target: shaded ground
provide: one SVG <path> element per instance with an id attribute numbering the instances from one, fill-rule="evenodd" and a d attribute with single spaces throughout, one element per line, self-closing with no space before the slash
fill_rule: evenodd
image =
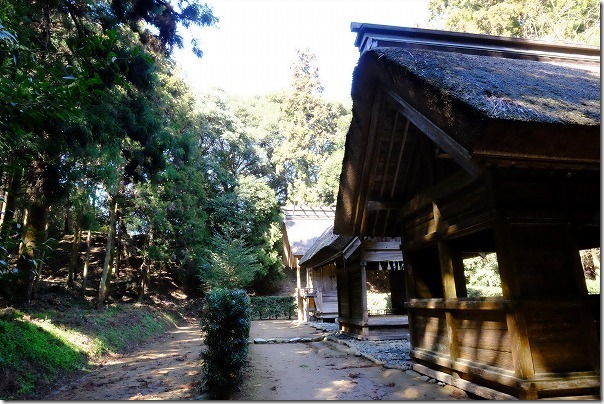
<path id="1" fill-rule="evenodd" d="M 364 358 L 347 353 L 343 345 L 322 341 L 323 342 L 249 344 L 249 363 L 244 370 L 244 379 L 233 400 L 417 400 L 455 400 L 468 398 L 464 392 L 451 386 L 442 386 L 424 381 L 418 374 L 394 369 L 386 369 Z M 99 369 L 81 376 L 48 395 L 44 400 L 168 400 L 193 399 L 199 396 L 201 341 L 198 322 L 191 319 L 188 324 L 168 332 L 157 340 L 127 355 L 117 356 L 107 361 Z M 264 320 L 251 322 L 250 340 L 257 338 L 278 338 L 285 339 L 318 337 L 324 333 L 308 325 L 300 325 L 290 320 Z"/>
<path id="2" fill-rule="evenodd" d="M 239 390 L 234 396 L 233 400 L 412 400 L 445 400 L 468 399 L 467 395 L 461 390 L 448 385 L 442 386 L 424 381 L 419 374 L 412 372 L 407 373 L 397 369 L 385 369 L 364 358 L 346 353 L 345 346 L 324 341 L 322 342 L 259 344 L 250 344 L 248 365 L 244 370 L 244 378 Z M 275 338 L 312 337 L 322 334 L 314 328 L 288 320 L 253 321 L 249 339 L 260 338 L 266 339 Z"/>
<path id="3" fill-rule="evenodd" d="M 201 344 L 199 323 L 191 319 L 187 324 L 170 331 L 151 343 L 129 354 L 111 358 L 95 371 L 83 375 L 72 382 L 61 387 L 43 399 L 46 400 L 174 400 L 195 398 L 199 393 L 199 381 Z"/>

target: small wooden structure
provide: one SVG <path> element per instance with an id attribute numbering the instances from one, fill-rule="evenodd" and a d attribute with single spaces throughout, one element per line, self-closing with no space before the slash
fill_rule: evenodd
<path id="1" fill-rule="evenodd" d="M 328 285 L 329 273 L 325 271 L 324 276 L 328 279 L 324 281 L 322 276 L 315 280 L 312 271 L 307 270 L 302 274 L 299 262 L 302 257 L 328 227 L 332 227 L 335 214 L 335 207 L 287 206 L 282 209 L 286 220 L 282 223 L 283 245 L 283 251 L 282 258 L 285 266 L 291 270 L 295 270 L 297 285 L 295 293 L 297 301 L 299 321 L 309 321 L 317 311 L 317 296 L 321 302 L 337 301 L 337 292 L 334 284 L 333 291 L 321 288 L 322 294 L 318 297 L 313 284 Z M 332 309 L 327 309 L 319 306 L 320 313 L 322 318 L 334 318 L 338 315 L 336 309 Z M 333 275 L 335 280 L 335 272 Z"/>
<path id="2" fill-rule="evenodd" d="M 363 237 L 400 237 L 405 266 L 411 343 L 415 370 L 487 398 L 600 398 L 599 296 L 588 295 L 578 251 L 600 246 L 600 48 L 478 35 L 353 23 L 361 55 L 352 80 L 353 120 L 348 131 L 334 226 L 335 234 Z M 496 252 L 503 296 L 490 298 L 468 298 L 462 260 L 466 254 Z"/>
<path id="3" fill-rule="evenodd" d="M 337 270 L 337 299 L 334 310 L 338 316 L 339 330 L 363 339 L 398 339 L 408 335 L 408 321 L 406 316 L 404 278 L 399 239 L 386 238 L 361 240 L 354 236 L 334 235 L 332 225 L 319 238 L 300 260 L 300 266 L 316 274 L 326 271 L 333 275 Z M 368 309 L 367 294 L 367 272 L 381 269 L 388 270 L 392 307 L 391 312 L 373 313 Z"/>

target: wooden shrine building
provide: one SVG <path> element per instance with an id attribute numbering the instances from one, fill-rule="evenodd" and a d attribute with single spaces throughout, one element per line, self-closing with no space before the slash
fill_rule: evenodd
<path id="1" fill-rule="evenodd" d="M 588 295 L 579 250 L 600 247 L 600 48 L 459 33 L 352 23 L 361 55 L 352 80 L 353 117 L 347 136 L 334 225 L 334 234 L 361 237 L 400 237 L 406 277 L 409 322 L 414 370 L 488 398 L 600 398 L 599 295 Z M 483 298 L 468 298 L 462 259 L 477 253 L 496 253 L 503 296 Z"/>
<path id="2" fill-rule="evenodd" d="M 339 330 L 362 339 L 380 340 L 387 339 L 399 339 L 408 335 L 408 322 L 405 306 L 405 288 L 402 257 L 399 239 L 382 238 L 361 240 L 355 236 L 334 235 L 332 225 L 319 238 L 300 260 L 300 266 L 318 275 L 326 271 L 337 276 L 337 298 L 336 305 L 338 316 Z M 392 308 L 381 312 L 373 312 L 369 309 L 367 297 L 367 275 L 378 270 L 385 270 L 388 275 Z"/>
<path id="3" fill-rule="evenodd" d="M 332 227 L 335 214 L 335 207 L 287 206 L 282 209 L 285 217 L 282 224 L 283 244 L 283 250 L 282 257 L 284 265 L 291 270 L 296 271 L 296 281 L 297 285 L 295 293 L 298 310 L 298 321 L 309 321 L 311 313 L 315 313 L 317 309 L 316 304 L 316 293 L 313 287 L 314 282 L 322 283 L 322 279 L 314 280 L 312 271 L 305 270 L 303 274 L 298 263 L 302 257 L 328 227 Z M 334 309 L 321 311 L 326 318 L 335 318 L 337 314 Z M 332 293 L 333 297 L 327 297 L 328 300 L 337 301 L 337 293 L 334 285 Z"/>

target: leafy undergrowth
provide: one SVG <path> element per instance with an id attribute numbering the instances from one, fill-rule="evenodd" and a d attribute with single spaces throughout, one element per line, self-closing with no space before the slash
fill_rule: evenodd
<path id="1" fill-rule="evenodd" d="M 102 363 L 108 355 L 124 353 L 161 334 L 182 320 L 178 312 L 171 310 L 167 311 L 151 302 L 146 304 L 134 304 L 114 303 L 99 311 L 85 305 L 73 306 L 68 310 L 40 307 L 22 311 L 12 308 L 0 309 L 0 399 L 41 399 L 61 380 L 66 380 L 78 370 L 89 370 Z"/>

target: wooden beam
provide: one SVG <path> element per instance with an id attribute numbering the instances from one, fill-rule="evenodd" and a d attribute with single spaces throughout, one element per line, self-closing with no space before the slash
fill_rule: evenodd
<path id="1" fill-rule="evenodd" d="M 454 193 L 459 192 L 474 182 L 475 178 L 467 175 L 467 173 L 463 171 L 457 171 L 439 183 L 420 193 L 415 196 L 401 207 L 401 215 L 404 217 L 412 215 L 416 212 L 427 207 L 440 198 L 445 196 L 449 196 Z"/>
<path id="2" fill-rule="evenodd" d="M 406 117 L 429 138 L 444 151 L 448 154 L 464 169 L 473 176 L 477 176 L 481 169 L 471 160 L 471 156 L 468 151 L 459 143 L 453 139 L 445 132 L 437 126 L 403 99 L 391 89 L 385 89 L 389 96 L 397 102 L 399 111 Z"/>
<path id="3" fill-rule="evenodd" d="M 391 250 L 387 251 L 362 251 L 361 256 L 361 260 L 364 262 L 373 262 L 394 261 L 402 261 L 403 259 L 402 253 L 399 249 L 398 251 Z"/>
<path id="4" fill-rule="evenodd" d="M 384 168 L 386 169 L 382 178 L 379 195 L 381 199 L 383 197 L 385 189 L 386 179 L 387 176 L 385 174 L 390 164 L 390 160 L 391 158 L 393 145 L 398 122 L 399 113 L 395 112 L 394 120 L 392 129 L 390 133 L 390 137 L 387 155 L 386 159 L 384 162 Z"/>
<path id="5" fill-rule="evenodd" d="M 420 299 L 412 298 L 408 303 L 408 308 L 423 309 L 430 309 L 480 311 L 511 311 L 514 306 L 514 302 L 494 297 L 496 298 L 464 299 L 448 300 L 441 298 Z"/>
<path id="6" fill-rule="evenodd" d="M 394 140 L 396 132 L 397 132 L 398 120 L 400 114 L 396 111 L 394 113 L 394 121 L 390 133 L 390 138 L 388 147 L 387 152 L 387 156 L 384 162 L 380 190 L 379 195 L 380 199 L 383 198 L 388 170 L 389 170 Z M 380 212 L 376 212 L 374 220 L 374 234 L 378 223 Z M 387 219 L 386 217 L 385 223 L 387 223 Z"/>
<path id="7" fill-rule="evenodd" d="M 400 251 L 400 240 L 390 241 L 382 241 L 376 238 L 367 239 L 361 243 L 361 247 L 365 250 L 395 250 Z"/>
<path id="8" fill-rule="evenodd" d="M 420 364 L 414 364 L 412 369 L 417 372 L 431 377 L 445 383 L 459 388 L 465 391 L 489 400 L 517 400 L 518 398 L 508 394 L 483 386 L 479 385 L 449 374 L 435 370 Z"/>
<path id="9" fill-rule="evenodd" d="M 402 209 L 403 205 L 400 201 L 392 200 L 369 200 L 366 207 L 367 211 L 380 211 L 397 210 Z"/>
<path id="10" fill-rule="evenodd" d="M 354 233 L 362 237 L 364 236 L 364 226 L 366 214 L 365 209 L 367 202 L 372 177 L 375 170 L 375 156 L 379 147 L 375 147 L 378 130 L 385 102 L 384 92 L 378 90 L 374 103 L 371 116 L 371 120 L 368 138 L 367 148 L 364 157 L 362 173 L 358 185 L 359 191 L 357 197 L 355 214 L 353 219 Z"/>
<path id="11" fill-rule="evenodd" d="M 368 319 L 367 296 L 367 289 L 366 266 L 362 262 L 361 265 L 361 299 L 362 315 L 362 319 L 363 323 L 368 323 Z"/>
<path id="12" fill-rule="evenodd" d="M 409 126 L 410 122 L 408 118 L 406 118 L 404 131 L 403 132 L 403 137 L 397 160 L 396 170 L 395 171 L 392 186 L 390 192 L 390 200 L 394 197 L 395 192 L 401 165 L 403 154 L 406 148 Z"/>
<path id="13" fill-rule="evenodd" d="M 342 251 L 342 256 L 344 260 L 348 260 L 348 259 L 357 249 L 361 244 L 361 240 L 357 237 L 355 237 Z"/>

